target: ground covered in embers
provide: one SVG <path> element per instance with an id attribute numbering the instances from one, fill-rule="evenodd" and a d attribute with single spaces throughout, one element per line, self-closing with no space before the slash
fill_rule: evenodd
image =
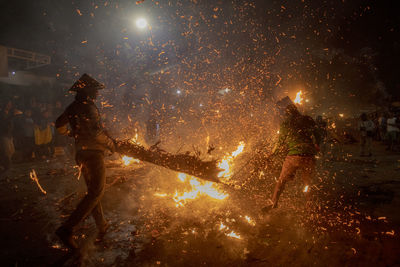
<path id="1" fill-rule="evenodd" d="M 118 161 L 108 161 L 107 179 L 108 187 L 103 200 L 105 214 L 112 226 L 101 242 L 96 241 L 96 231 L 92 219 L 85 220 L 75 237 L 82 248 L 82 257 L 66 257 L 67 253 L 53 232 L 72 210 L 83 195 L 85 188 L 82 179 L 77 180 L 77 169 L 73 169 L 73 161 L 55 159 L 48 162 L 27 163 L 15 165 L 9 178 L 1 181 L 1 257 L 5 265 L 33 266 L 54 265 L 73 266 L 78 260 L 85 266 L 187 266 L 209 265 L 214 266 L 289 266 L 338 266 L 342 265 L 361 266 L 399 266 L 399 244 L 400 218 L 397 212 L 400 196 L 400 176 L 398 155 L 385 153 L 377 144 L 375 156 L 371 158 L 356 158 L 357 147 L 349 145 L 328 153 L 319 159 L 311 206 L 306 204 L 303 194 L 303 185 L 299 179 L 290 182 L 282 196 L 279 208 L 264 215 L 261 210 L 273 187 L 279 168 L 264 169 L 262 174 L 236 176 L 236 186 L 213 185 L 217 191 L 214 198 L 196 191 L 196 184 L 188 177 L 181 180 L 177 173 L 146 164 L 124 166 Z M 29 170 L 36 169 L 40 182 L 47 194 L 41 193 L 35 183 L 29 179 Z"/>

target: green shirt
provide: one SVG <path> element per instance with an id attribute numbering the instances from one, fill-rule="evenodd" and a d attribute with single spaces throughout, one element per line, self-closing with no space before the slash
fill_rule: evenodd
<path id="1" fill-rule="evenodd" d="M 320 140 L 320 135 L 318 131 L 317 126 L 313 119 L 311 117 L 303 115 L 299 115 L 297 116 L 293 116 L 288 118 L 283 121 L 280 127 L 279 134 L 279 139 L 277 145 L 277 149 L 282 149 L 286 147 L 288 151 L 287 155 L 308 155 L 312 156 L 318 153 L 316 146 Z"/>

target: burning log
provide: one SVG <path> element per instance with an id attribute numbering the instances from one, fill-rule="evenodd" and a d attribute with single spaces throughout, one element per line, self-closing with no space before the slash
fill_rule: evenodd
<path id="1" fill-rule="evenodd" d="M 176 171 L 186 173 L 204 180 L 220 183 L 218 178 L 218 173 L 222 171 L 217 165 L 217 161 L 201 161 L 198 157 L 187 154 L 172 154 L 157 148 L 153 149 L 147 149 L 140 145 L 127 141 L 116 141 L 117 152 L 121 154 L 125 155 L 160 166 Z"/>

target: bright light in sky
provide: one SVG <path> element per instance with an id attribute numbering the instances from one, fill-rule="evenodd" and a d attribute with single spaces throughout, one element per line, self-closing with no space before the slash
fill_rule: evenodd
<path id="1" fill-rule="evenodd" d="M 140 18 L 136 20 L 136 26 L 141 29 L 145 28 L 148 24 L 146 20 L 147 19 L 141 18 Z"/>

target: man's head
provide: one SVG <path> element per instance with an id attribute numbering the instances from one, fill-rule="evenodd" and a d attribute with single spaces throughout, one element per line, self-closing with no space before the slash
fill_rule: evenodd
<path id="1" fill-rule="evenodd" d="M 285 116 L 290 116 L 299 115 L 300 113 L 297 108 L 295 104 L 291 101 L 289 97 L 285 96 L 287 97 L 283 98 L 276 103 L 277 108 L 283 112 Z"/>
<path id="2" fill-rule="evenodd" d="M 76 91 L 77 93 L 77 97 L 88 98 L 95 100 L 96 99 L 98 94 L 98 90 L 104 89 L 104 85 L 100 83 L 85 73 L 78 79 L 70 89 L 70 91 Z"/>

